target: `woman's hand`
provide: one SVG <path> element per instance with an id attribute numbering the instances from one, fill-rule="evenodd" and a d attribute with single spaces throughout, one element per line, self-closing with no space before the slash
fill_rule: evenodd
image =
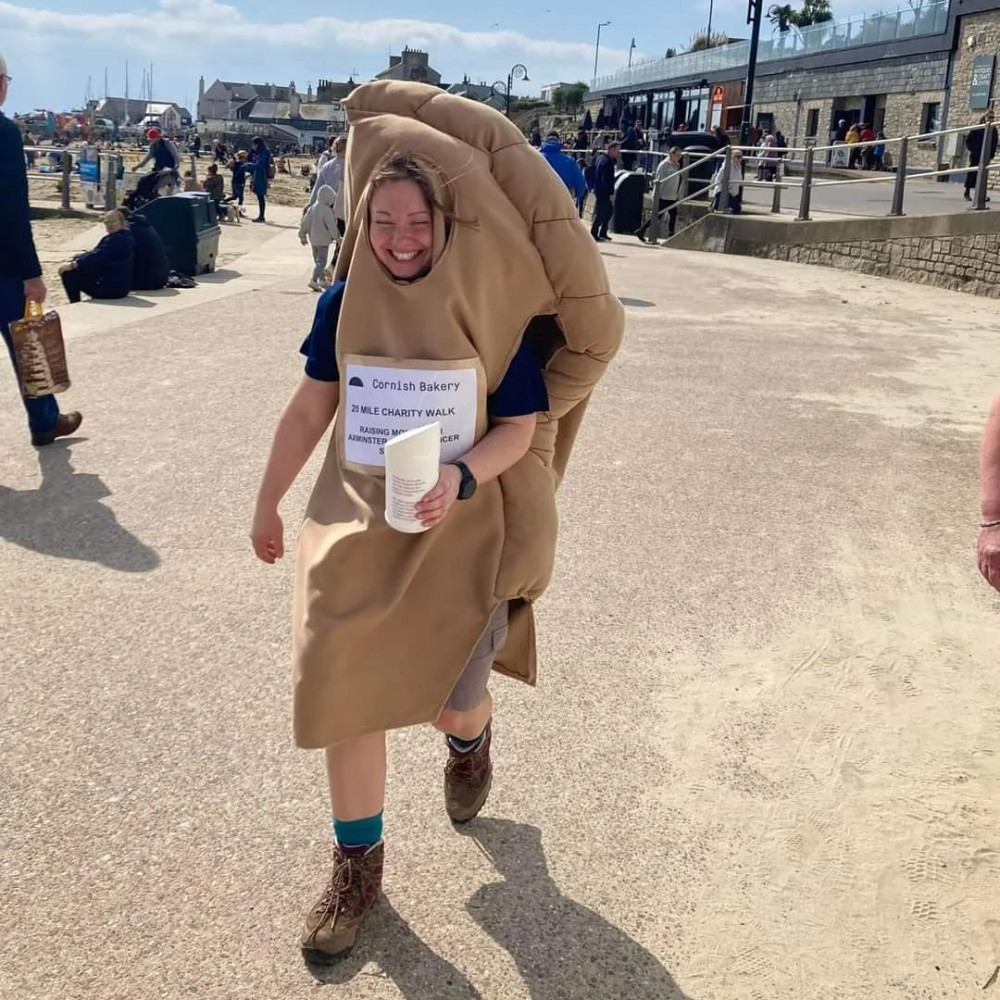
<path id="1" fill-rule="evenodd" d="M 284 555 L 283 538 L 283 524 L 276 507 L 262 507 L 258 505 L 255 510 L 250 536 L 256 556 L 265 563 L 272 564 Z"/>
<path id="2" fill-rule="evenodd" d="M 1000 526 L 980 529 L 977 540 L 977 560 L 979 569 L 984 578 L 996 589 L 1000 590 Z"/>
<path id="3" fill-rule="evenodd" d="M 453 465 L 441 465 L 439 479 L 435 487 L 416 504 L 416 515 L 425 527 L 432 527 L 443 521 L 457 499 L 462 477 L 458 468 Z"/>

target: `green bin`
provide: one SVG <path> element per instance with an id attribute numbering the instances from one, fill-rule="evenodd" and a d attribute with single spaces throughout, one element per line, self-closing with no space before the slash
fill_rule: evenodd
<path id="1" fill-rule="evenodd" d="M 221 230 L 217 223 L 215 206 L 206 193 L 190 192 L 155 199 L 142 208 L 140 212 L 160 235 L 172 270 L 192 277 L 215 271 Z"/>

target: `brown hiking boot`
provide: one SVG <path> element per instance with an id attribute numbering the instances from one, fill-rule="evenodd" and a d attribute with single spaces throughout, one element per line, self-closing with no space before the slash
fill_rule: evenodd
<path id="1" fill-rule="evenodd" d="M 449 759 L 445 769 L 445 799 L 447 812 L 453 823 L 465 823 L 477 816 L 487 799 L 492 784 L 492 766 L 490 758 L 491 732 L 491 721 L 486 727 L 482 744 L 478 749 L 463 753 L 456 751 L 449 742 Z"/>
<path id="2" fill-rule="evenodd" d="M 58 438 L 71 435 L 78 429 L 82 422 L 82 415 L 76 411 L 64 414 L 60 414 L 54 427 L 46 432 L 32 435 L 32 445 L 38 447 L 50 445 Z"/>
<path id="3" fill-rule="evenodd" d="M 332 963 L 347 957 L 354 946 L 358 931 L 369 911 L 373 908 L 381 892 L 384 856 L 384 843 L 380 841 L 363 853 L 354 853 L 335 844 L 333 873 L 329 886 L 307 916 L 301 942 L 302 951 L 307 960 L 320 963 Z"/>

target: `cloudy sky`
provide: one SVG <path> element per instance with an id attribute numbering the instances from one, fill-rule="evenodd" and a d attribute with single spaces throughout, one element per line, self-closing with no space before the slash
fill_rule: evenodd
<path id="1" fill-rule="evenodd" d="M 627 62 L 630 42 L 636 38 L 637 56 L 660 56 L 669 45 L 682 50 L 694 32 L 707 23 L 709 0 L 634 0 L 624 8 L 604 0 L 580 0 L 545 8 L 556 0 L 506 0 L 502 3 L 479 3 L 468 0 L 371 0 L 367 3 L 319 5 L 301 0 L 239 0 L 233 4 L 212 0 L 33 0 L 16 4 L 0 0 L 0 42 L 12 80 L 6 112 L 80 106 L 90 83 L 92 96 L 103 96 L 106 67 L 111 95 L 124 94 L 126 59 L 129 63 L 129 94 L 137 97 L 144 67 L 153 64 L 154 98 L 195 106 L 199 76 L 254 82 L 295 83 L 302 90 L 320 78 L 367 80 L 387 65 L 389 55 L 407 45 L 429 51 L 432 65 L 450 82 L 468 76 L 489 83 L 504 78 L 513 62 L 527 65 L 531 80 L 514 89 L 534 94 L 542 84 L 563 80 L 591 79 L 597 23 L 608 19 L 613 23 L 601 31 L 600 73 L 610 72 Z M 714 25 L 736 36 L 745 35 L 746 0 L 715 0 Z M 872 9 L 876 0 L 833 0 L 837 17 Z"/>

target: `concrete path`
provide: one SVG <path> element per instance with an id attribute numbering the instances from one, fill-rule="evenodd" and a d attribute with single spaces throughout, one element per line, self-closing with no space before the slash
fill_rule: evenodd
<path id="1" fill-rule="evenodd" d="M 0 398 L 0 762 L 0 998 L 309 998 L 323 982 L 340 998 L 883 1000 L 976 995 L 1000 961 L 995 891 L 1000 869 L 1000 715 L 995 674 L 999 605 L 974 573 L 976 436 L 1000 375 L 995 304 L 945 292 L 799 266 L 611 244 L 603 252 L 630 319 L 625 346 L 594 400 L 561 496 L 561 546 L 555 582 L 540 607 L 540 687 L 497 681 L 495 786 L 483 817 L 458 834 L 445 819 L 441 792 L 442 740 L 425 728 L 392 735 L 385 896 L 355 956 L 330 972 L 306 969 L 295 947 L 300 916 L 328 876 L 329 834 L 321 757 L 291 748 L 289 662 L 290 559 L 271 569 L 254 562 L 246 537 L 254 495 L 275 420 L 302 369 L 296 351 L 312 317 L 307 254 L 282 235 L 238 263 L 224 299 L 205 285 L 191 307 L 66 311 L 74 386 L 64 401 L 87 415 L 79 437 L 36 452 L 27 443 L 12 380 Z M 318 464 L 316 458 L 284 506 L 292 537 Z"/>

